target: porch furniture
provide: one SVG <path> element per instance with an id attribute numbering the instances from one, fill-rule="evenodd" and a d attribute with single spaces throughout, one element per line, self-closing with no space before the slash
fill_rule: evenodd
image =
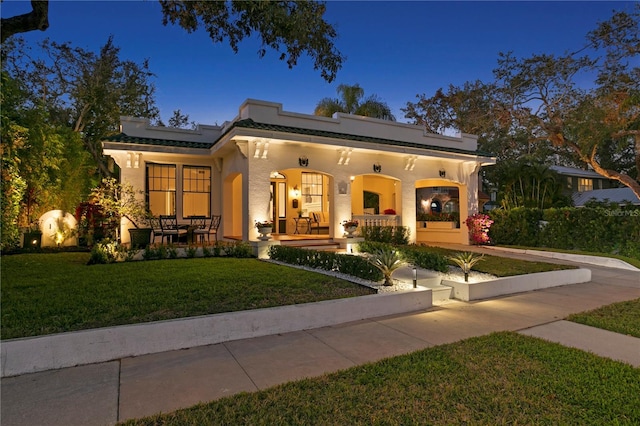
<path id="1" fill-rule="evenodd" d="M 161 215 L 159 217 L 162 235 L 161 241 L 164 243 L 165 236 L 167 238 L 167 242 L 176 240 L 178 242 L 180 237 L 187 234 L 187 230 L 179 226 L 175 215 Z"/>
<path id="2" fill-rule="evenodd" d="M 215 241 L 217 241 L 217 234 L 221 219 L 221 215 L 213 215 L 209 218 L 205 217 L 191 217 L 191 225 L 193 228 L 193 232 L 192 230 L 194 236 L 199 236 L 200 242 L 204 242 L 204 238 L 206 234 L 208 243 L 210 240 L 210 235 L 215 235 Z"/>
<path id="3" fill-rule="evenodd" d="M 156 236 L 160 236 L 162 242 L 162 230 L 160 222 L 160 219 L 157 217 L 154 217 L 150 218 L 150 225 L 152 229 L 152 234 L 151 243 L 155 243 Z"/>
<path id="4" fill-rule="evenodd" d="M 311 212 L 310 234 L 316 228 L 318 235 L 320 232 L 320 228 L 326 228 L 328 231 L 329 225 L 329 212 L 316 211 L 318 212 Z"/>
<path id="5" fill-rule="evenodd" d="M 306 229 L 305 233 L 309 234 L 310 232 L 311 234 L 311 222 L 312 224 L 311 218 L 307 217 L 294 217 L 293 219 L 295 223 L 294 235 L 295 234 L 300 234 L 299 228 L 300 224 L 304 226 L 306 223 Z"/>

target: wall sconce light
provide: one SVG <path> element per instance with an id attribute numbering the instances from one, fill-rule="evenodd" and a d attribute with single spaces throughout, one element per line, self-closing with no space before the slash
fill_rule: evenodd
<path id="1" fill-rule="evenodd" d="M 298 198 L 300 194 L 299 188 L 298 187 L 296 183 L 293 188 L 293 194 L 295 198 L 292 201 L 292 208 L 297 209 L 298 207 Z"/>
<path id="2" fill-rule="evenodd" d="M 374 163 L 373 166 L 373 171 L 377 173 L 380 173 L 382 168 L 381 169 L 381 165 L 378 163 Z"/>
<path id="3" fill-rule="evenodd" d="M 444 169 L 440 169 L 439 171 L 439 175 L 441 178 L 445 178 L 446 176 L 446 171 Z"/>
<path id="4" fill-rule="evenodd" d="M 299 157 L 299 166 L 303 167 L 307 167 L 309 163 L 309 161 L 307 157 L 305 156 L 301 156 L 303 157 Z"/>

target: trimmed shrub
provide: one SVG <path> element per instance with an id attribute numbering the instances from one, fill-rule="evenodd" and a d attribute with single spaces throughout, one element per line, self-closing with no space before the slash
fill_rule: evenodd
<path id="1" fill-rule="evenodd" d="M 398 245 L 404 245 L 408 244 L 410 232 L 409 227 L 399 226 L 363 226 L 360 232 L 361 236 L 366 239 L 364 240 Z"/>
<path id="2" fill-rule="evenodd" d="M 640 259 L 640 208 L 633 206 L 623 206 L 602 203 L 580 208 L 553 208 L 544 210 L 521 208 L 509 210 L 494 210 L 489 213 L 495 222 L 491 228 L 489 234 L 494 244 L 552 248 L 613 254 L 617 254 Z"/>
<path id="3" fill-rule="evenodd" d="M 442 272 L 448 272 L 448 262 L 445 256 L 437 253 L 433 253 L 419 246 L 413 245 L 396 246 L 395 249 L 399 251 L 406 260 L 409 263 L 421 268 Z M 389 244 L 370 241 L 367 241 L 359 243 L 359 251 L 366 253 L 374 253 L 381 250 L 391 248 Z"/>
<path id="4" fill-rule="evenodd" d="M 363 257 L 329 252 L 319 251 L 279 245 L 272 245 L 269 250 L 269 255 L 271 259 L 294 265 L 303 266 L 337 272 L 376 282 L 383 278 L 382 273 Z"/>
<path id="5" fill-rule="evenodd" d="M 539 222 L 542 218 L 542 210 L 530 208 L 519 207 L 508 210 L 493 210 L 488 214 L 494 222 L 489 231 L 489 237 L 494 244 L 535 246 L 538 244 Z"/>

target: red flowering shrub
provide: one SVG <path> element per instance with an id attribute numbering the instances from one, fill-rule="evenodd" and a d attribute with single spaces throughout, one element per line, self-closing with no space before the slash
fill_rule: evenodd
<path id="1" fill-rule="evenodd" d="M 472 243 L 477 245 L 486 244 L 490 243 L 490 239 L 488 235 L 489 229 L 494 222 L 489 216 L 481 213 L 477 213 L 473 215 L 466 218 L 465 223 L 469 229 L 469 232 Z"/>

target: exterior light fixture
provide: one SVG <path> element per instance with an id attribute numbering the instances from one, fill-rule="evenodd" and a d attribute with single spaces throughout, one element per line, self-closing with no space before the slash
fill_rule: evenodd
<path id="1" fill-rule="evenodd" d="M 309 161 L 307 157 L 306 156 L 302 156 L 300 157 L 299 158 L 299 166 L 303 167 L 307 167 L 309 163 Z"/>
<path id="2" fill-rule="evenodd" d="M 292 208 L 297 209 L 298 207 L 298 198 L 300 194 L 299 188 L 298 188 L 297 184 L 293 187 L 292 191 L 293 190 L 294 199 L 292 201 Z"/>
<path id="3" fill-rule="evenodd" d="M 445 169 L 440 169 L 439 171 L 439 175 L 441 178 L 445 178 L 446 177 L 446 173 Z"/>
<path id="4" fill-rule="evenodd" d="M 417 288 L 417 269 L 414 265 L 413 270 L 413 288 Z"/>
<path id="5" fill-rule="evenodd" d="M 373 166 L 373 171 L 376 173 L 380 173 L 382 169 L 381 165 L 378 163 L 374 163 Z"/>

